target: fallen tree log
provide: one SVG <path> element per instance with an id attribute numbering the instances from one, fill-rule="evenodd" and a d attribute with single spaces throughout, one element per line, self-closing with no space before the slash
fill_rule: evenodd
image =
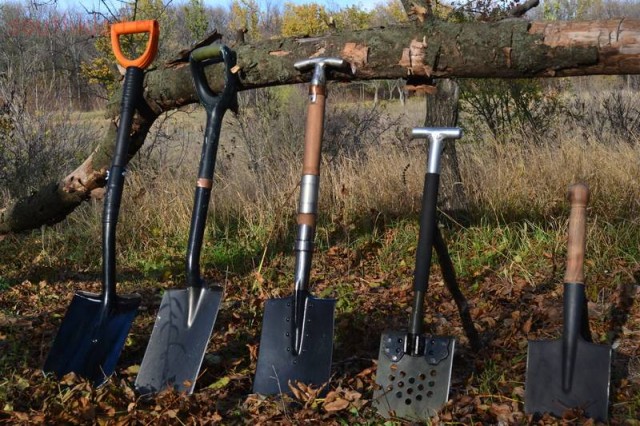
<path id="1" fill-rule="evenodd" d="M 338 56 L 350 61 L 354 72 L 351 77 L 335 76 L 344 81 L 403 78 L 410 84 L 419 85 L 433 78 L 527 78 L 611 74 L 640 74 L 640 19 L 622 19 L 579 22 L 529 22 L 518 19 L 509 19 L 493 23 L 450 23 L 431 19 L 420 25 L 397 26 L 331 34 L 312 38 L 286 38 L 236 46 L 241 91 L 268 86 L 302 83 L 310 77 L 296 72 L 292 65 L 297 59 L 320 56 Z M 57 222 L 63 219 L 96 190 L 104 186 L 106 171 L 110 163 L 121 94 L 116 92 L 107 109 L 108 116 L 113 117 L 113 124 L 98 143 L 92 155 L 74 171 L 60 181 L 45 182 L 39 190 L 0 210 L 0 234 L 22 231 Z M 197 101 L 186 62 L 173 62 L 148 71 L 145 80 L 145 101 L 135 116 L 129 157 L 133 157 L 142 145 L 151 126 L 160 114 Z M 208 71 L 213 90 L 222 86 L 221 75 L 214 69 Z"/>

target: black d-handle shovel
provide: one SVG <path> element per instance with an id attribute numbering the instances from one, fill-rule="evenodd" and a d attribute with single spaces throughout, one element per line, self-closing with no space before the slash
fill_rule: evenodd
<path id="1" fill-rule="evenodd" d="M 611 358 L 611 346 L 592 343 L 589 328 L 587 311 L 583 268 L 586 236 L 586 211 L 589 195 L 588 187 L 583 184 L 577 184 L 570 187 L 568 197 L 571 204 L 568 238 L 567 263 L 564 280 L 564 315 L 563 334 L 561 339 L 546 341 L 529 341 L 525 390 L 525 412 L 531 414 L 541 414 L 546 412 L 559 416 L 569 409 L 582 409 L 586 415 L 599 421 L 607 421 Z"/>
<path id="2" fill-rule="evenodd" d="M 211 45 L 194 50 L 191 54 L 190 63 L 192 75 L 198 96 L 207 113 L 207 122 L 196 187 L 186 259 L 187 289 L 169 290 L 164 293 L 152 334 L 135 383 L 136 389 L 143 394 L 158 392 L 168 387 L 191 394 L 195 385 L 220 306 L 223 293 L 222 286 L 216 285 L 207 288 L 200 274 L 200 257 L 210 198 L 219 139 L 223 117 L 227 109 L 237 107 L 237 78 L 231 71 L 235 64 L 235 53 L 225 46 Z M 224 62 L 225 70 L 225 86 L 219 95 L 214 95 L 207 82 L 204 71 L 205 65 Z"/>
<path id="3" fill-rule="evenodd" d="M 295 381 L 318 386 L 327 383 L 330 376 L 333 342 L 335 300 L 315 298 L 309 292 L 309 279 L 314 242 L 318 200 L 321 147 L 323 131 L 326 91 L 325 67 L 344 72 L 350 72 L 350 64 L 339 58 L 315 58 L 297 62 L 293 65 L 300 71 L 314 70 L 309 89 L 309 100 L 305 130 L 303 165 L 303 174 L 301 179 L 297 221 L 298 225 L 295 246 L 295 260 L 294 294 L 290 297 L 266 300 L 257 366 L 253 387 L 253 392 L 268 395 L 291 392 L 289 383 Z"/>
<path id="4" fill-rule="evenodd" d="M 416 128 L 411 131 L 414 138 L 428 138 L 430 142 L 427 172 L 425 178 L 414 278 L 414 299 L 408 331 L 388 331 L 382 334 L 378 362 L 376 380 L 378 387 L 374 392 L 374 404 L 381 415 L 387 418 L 394 417 L 412 420 L 426 420 L 433 415 L 447 402 L 452 369 L 455 340 L 450 337 L 435 337 L 423 334 L 424 322 L 424 300 L 428 284 L 434 237 L 437 225 L 436 216 L 437 199 L 440 173 L 440 158 L 444 147 L 445 139 L 459 139 L 463 132 L 458 128 Z"/>
<path id="5" fill-rule="evenodd" d="M 141 98 L 143 89 L 144 70 L 154 59 L 157 51 L 159 28 L 156 20 L 117 23 L 111 26 L 111 37 L 114 53 L 121 65 L 126 66 L 120 117 L 114 155 L 109 173 L 102 220 L 103 244 L 102 292 L 98 294 L 78 291 L 71 302 L 43 368 L 45 372 L 54 372 L 58 377 L 73 372 L 92 381 L 96 385 L 102 384 L 113 372 L 140 303 L 140 295 L 116 295 L 116 268 L 116 229 L 123 190 L 129 147 L 131 126 L 135 108 Z M 148 32 L 149 36 L 146 51 L 137 59 L 129 60 L 121 54 L 118 37 L 123 34 L 132 34 Z"/>

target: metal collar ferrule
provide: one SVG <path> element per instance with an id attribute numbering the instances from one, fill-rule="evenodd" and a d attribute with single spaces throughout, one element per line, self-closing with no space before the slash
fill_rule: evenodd
<path id="1" fill-rule="evenodd" d="M 210 189 L 212 188 L 213 182 L 211 179 L 201 178 L 199 178 L 196 183 L 197 187 L 203 188 Z"/>
<path id="2" fill-rule="evenodd" d="M 300 196 L 298 208 L 298 213 L 303 214 L 317 214 L 319 186 L 319 175 L 303 175 L 300 184 Z"/>
<path id="3" fill-rule="evenodd" d="M 317 85 L 311 84 L 309 87 L 309 100 L 311 103 L 315 103 L 318 95 L 325 96 L 326 98 L 326 87 L 321 85 Z"/>

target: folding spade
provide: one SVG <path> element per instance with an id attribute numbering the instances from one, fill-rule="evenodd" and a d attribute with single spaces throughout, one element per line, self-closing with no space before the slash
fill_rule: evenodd
<path id="1" fill-rule="evenodd" d="M 237 106 L 237 79 L 231 70 L 235 65 L 235 53 L 225 46 L 211 45 L 194 50 L 190 56 L 190 66 L 197 93 L 207 112 L 207 123 L 196 188 L 186 260 L 187 289 L 165 291 L 156 322 L 135 383 L 136 389 L 143 394 L 157 392 L 170 386 L 179 391 L 193 392 L 196 381 L 220 306 L 223 291 L 219 284 L 208 288 L 200 274 L 200 255 L 207 216 L 222 120 L 226 110 Z M 225 87 L 219 95 L 214 95 L 207 82 L 203 66 L 223 61 L 225 68 Z"/>
<path id="2" fill-rule="evenodd" d="M 307 384 L 320 385 L 329 381 L 332 355 L 335 300 L 314 298 L 308 289 L 314 241 L 318 199 L 320 159 L 326 94 L 326 83 L 325 68 L 332 68 L 345 72 L 350 72 L 350 65 L 340 58 L 315 58 L 297 62 L 293 65 L 300 71 L 314 69 L 309 91 L 309 101 L 305 131 L 305 143 L 303 163 L 303 174 L 300 185 L 300 197 L 297 216 L 298 230 L 295 245 L 295 280 L 294 294 L 290 297 L 266 300 L 257 368 L 253 388 L 254 393 L 267 394 L 290 393 L 289 381 L 297 381 Z"/>
<path id="3" fill-rule="evenodd" d="M 571 204 L 567 257 L 567 264 L 564 281 L 564 322 L 562 339 L 547 341 L 529 341 L 525 395 L 525 412 L 537 414 L 548 412 L 560 417 L 568 409 L 583 409 L 586 415 L 599 421 L 607 422 L 610 372 L 611 362 L 611 346 L 592 343 L 589 328 L 587 311 L 583 267 L 585 248 L 586 208 L 589 196 L 588 186 L 581 184 L 570 186 L 568 198 Z"/>
<path id="4" fill-rule="evenodd" d="M 458 128 L 414 128 L 411 136 L 415 138 L 428 138 L 430 142 L 427 172 L 425 178 L 414 278 L 414 301 L 408 331 L 388 331 L 382 334 L 378 361 L 376 381 L 378 388 L 374 392 L 374 404 L 381 415 L 387 418 L 395 417 L 413 420 L 424 420 L 434 415 L 446 402 L 448 398 L 452 368 L 455 340 L 450 337 L 434 337 L 423 334 L 424 300 L 428 284 L 434 237 L 437 227 L 436 216 L 437 198 L 440 174 L 440 160 L 446 139 L 459 139 L 463 132 Z"/>
<path id="5" fill-rule="evenodd" d="M 144 70 L 154 59 L 157 51 L 159 32 L 158 21 L 148 20 L 118 23 L 111 26 L 111 39 L 114 53 L 120 64 L 126 67 L 120 117 L 114 155 L 109 173 L 103 213 L 103 259 L 102 294 L 96 294 L 78 291 L 71 302 L 43 368 L 44 372 L 54 372 L 58 377 L 72 371 L 90 380 L 96 385 L 103 383 L 113 372 L 140 303 L 140 295 L 116 295 L 116 268 L 115 256 L 116 230 L 125 177 L 125 169 L 129 148 L 131 126 L 135 108 L 142 95 L 143 88 Z M 122 54 L 119 43 L 119 35 L 149 32 L 149 38 L 145 52 L 136 60 L 129 60 Z"/>

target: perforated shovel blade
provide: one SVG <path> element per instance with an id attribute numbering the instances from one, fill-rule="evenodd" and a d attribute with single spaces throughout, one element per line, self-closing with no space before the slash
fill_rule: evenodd
<path id="1" fill-rule="evenodd" d="M 335 300 L 331 299 L 319 299 L 308 295 L 305 303 L 307 307 L 305 317 L 306 321 L 302 352 L 296 356 L 292 350 L 292 340 L 293 330 L 292 311 L 293 297 L 277 299 L 271 299 L 266 301 L 257 367 L 253 387 L 254 393 L 269 395 L 284 393 L 290 394 L 289 381 L 296 381 L 309 385 L 319 386 L 329 381 L 331 367 L 333 344 Z"/>
<path id="2" fill-rule="evenodd" d="M 165 293 L 157 315 L 157 319 L 136 380 L 135 387 L 141 394 L 156 393 L 169 387 L 192 394 L 211 335 L 222 300 L 222 288 L 202 289 L 189 289 L 170 290 Z M 189 312 L 190 292 L 199 292 L 192 299 L 191 316 Z"/>
<path id="3" fill-rule="evenodd" d="M 448 337 L 436 337 L 424 336 L 426 343 L 425 356 L 417 357 L 404 354 L 402 349 L 406 336 L 406 332 L 387 332 L 382 335 L 378 363 L 376 381 L 378 389 L 374 391 L 374 398 L 373 403 L 379 414 L 386 418 L 400 418 L 410 420 L 426 420 L 435 415 L 448 399 L 452 370 L 455 339 Z"/>

